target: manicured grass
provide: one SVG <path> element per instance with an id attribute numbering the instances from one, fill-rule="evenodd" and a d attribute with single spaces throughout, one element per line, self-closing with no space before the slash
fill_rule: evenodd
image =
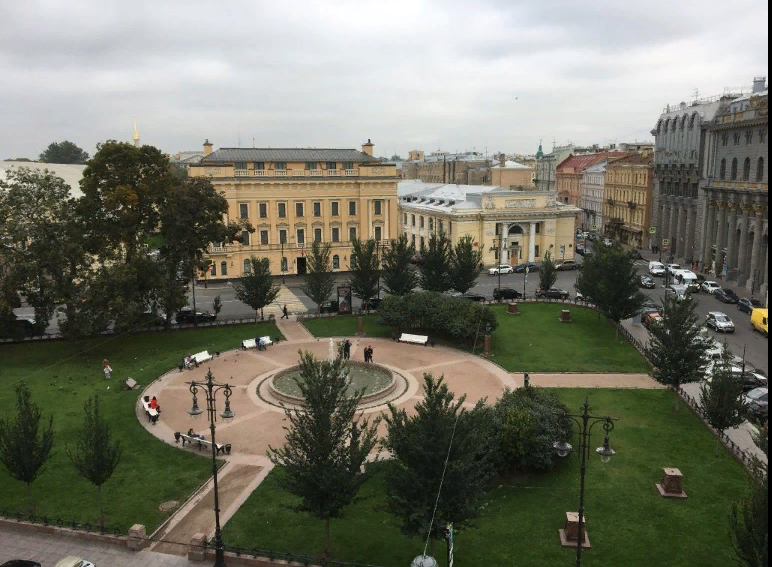
<path id="1" fill-rule="evenodd" d="M 316 337 L 330 337 L 353 336 L 356 334 L 357 316 L 338 316 L 318 318 L 309 318 L 304 320 L 303 323 L 308 330 Z M 389 327 L 378 324 L 378 316 L 374 314 L 362 316 L 364 324 L 365 336 L 370 337 L 383 337 L 390 338 L 392 330 Z"/>
<path id="2" fill-rule="evenodd" d="M 590 309 L 559 304 L 540 304 L 520 303 L 521 315 L 507 315 L 505 306 L 492 307 L 497 315 L 499 326 L 492 336 L 492 360 L 507 370 L 514 372 L 616 372 L 649 373 L 649 367 L 642 355 L 621 334 L 615 341 L 615 329 L 613 324 Z M 560 323 L 559 319 L 562 309 L 570 309 L 572 323 Z"/>
<path id="3" fill-rule="evenodd" d="M 36 515 L 95 524 L 98 520 L 97 492 L 95 487 L 79 476 L 67 457 L 65 447 L 75 447 L 75 431 L 83 425 L 83 402 L 97 391 L 100 395 L 102 409 L 123 449 L 121 461 L 112 477 L 102 488 L 107 524 L 126 530 L 135 523 L 144 524 L 149 533 L 169 515 L 157 509 L 166 500 L 184 501 L 210 475 L 211 461 L 168 446 L 144 430 L 136 418 L 134 410 L 139 391 L 122 391 L 121 385 L 126 378 L 133 377 L 140 385 L 146 385 L 168 370 L 177 366 L 185 354 L 207 349 L 211 352 L 237 348 L 243 338 L 255 336 L 255 325 L 238 326 L 114 337 L 103 337 L 75 342 L 49 341 L 25 344 L 0 345 L 0 411 L 5 416 L 15 412 L 14 384 L 21 379 L 26 380 L 46 422 L 52 415 L 55 432 L 53 455 L 42 475 L 31 485 Z M 26 485 L 11 478 L 7 471 L 0 469 L 0 510 L 27 512 Z M 106 381 L 102 372 L 102 361 L 106 357 L 113 367 L 113 380 Z M 260 324 L 260 333 L 282 336 L 274 324 Z"/>
<path id="4" fill-rule="evenodd" d="M 729 540 L 727 518 L 730 506 L 745 490 L 747 477 L 741 466 L 723 449 L 716 458 L 714 438 L 682 402 L 679 412 L 674 412 L 674 393 L 662 390 L 557 390 L 562 399 L 576 412 L 587 395 L 595 415 L 611 415 L 619 419 L 610 439 L 617 455 L 606 465 L 593 452 L 586 476 L 585 511 L 592 549 L 584 553 L 582 564 L 589 567 L 664 565 L 669 567 L 718 566 L 732 565 L 734 556 Z M 579 464 L 576 456 L 560 461 L 554 471 L 493 484 L 485 509 L 475 528 L 456 534 L 455 560 L 457 565 L 483 565 L 491 567 L 572 565 L 576 551 L 560 547 L 557 530 L 565 525 L 565 511 L 577 511 L 579 494 Z M 291 509 L 297 500 L 277 487 L 276 478 L 282 471 L 273 471 L 224 528 L 226 544 L 318 555 L 323 546 L 323 523 Z M 406 566 L 423 550 L 423 542 L 406 539 L 399 531 L 394 518 L 384 510 L 385 496 L 382 478 L 376 475 L 360 491 L 361 499 L 347 508 L 345 517 L 332 522 L 332 538 L 335 558 L 388 567 Z M 654 485 L 661 480 L 662 467 L 678 467 L 684 475 L 688 500 L 667 500 L 660 497 Z M 438 541 L 435 553 L 441 566 L 445 567 L 446 545 Z M 602 436 L 593 430 L 592 446 L 602 443 Z"/>

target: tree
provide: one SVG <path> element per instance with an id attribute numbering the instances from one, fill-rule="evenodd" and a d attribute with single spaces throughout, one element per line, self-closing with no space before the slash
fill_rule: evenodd
<path id="1" fill-rule="evenodd" d="M 392 239 L 388 247 L 384 248 L 382 259 L 382 275 L 384 288 L 390 295 L 401 296 L 411 293 L 418 284 L 418 274 L 411 264 L 411 260 L 415 253 L 415 246 L 410 243 L 406 234 L 402 234 L 396 239 Z"/>
<path id="2" fill-rule="evenodd" d="M 548 251 L 543 255 L 542 263 L 539 270 L 539 287 L 543 290 L 548 290 L 553 287 L 557 279 L 557 268 L 555 263 L 552 259 L 552 254 Z"/>
<path id="3" fill-rule="evenodd" d="M 424 399 L 415 405 L 416 415 L 409 415 L 391 404 L 385 417 L 388 434 L 382 445 L 394 456 L 386 465 L 387 507 L 400 520 L 402 533 L 410 537 L 418 536 L 431 539 L 431 555 L 434 555 L 434 541 L 444 537 L 445 526 L 452 522 L 456 530 L 466 528 L 479 513 L 484 503 L 484 492 L 487 483 L 496 472 L 491 460 L 493 445 L 490 434 L 492 418 L 490 408 L 486 408 L 482 399 L 471 411 L 462 407 L 467 396 L 461 396 L 456 402 L 442 376 L 436 381 L 431 374 L 424 374 Z"/>
<path id="4" fill-rule="evenodd" d="M 307 272 L 301 285 L 301 289 L 317 306 L 321 315 L 321 306 L 328 298 L 332 292 L 335 286 L 335 275 L 332 271 L 331 256 L 331 243 L 322 243 L 315 240 L 312 245 L 311 251 L 307 258 Z"/>
<path id="5" fill-rule="evenodd" d="M 101 487 L 112 475 L 120 460 L 121 454 L 121 447 L 119 442 L 112 439 L 109 425 L 100 412 L 100 402 L 99 395 L 95 394 L 94 398 L 89 398 L 84 405 L 85 417 L 83 427 L 76 435 L 76 443 L 75 450 L 66 449 L 67 454 L 79 474 L 97 487 L 100 513 L 100 525 L 104 527 L 105 521 Z"/>
<path id="6" fill-rule="evenodd" d="M 41 429 L 40 422 L 43 415 L 38 405 L 32 402 L 30 390 L 23 380 L 15 384 L 17 414 L 13 419 L 9 416 L 0 418 L 0 462 L 13 478 L 27 484 L 28 511 L 32 513 L 33 507 L 30 492 L 31 483 L 45 470 L 44 465 L 50 457 L 53 445 L 53 415 L 49 419 L 48 426 Z"/>
<path id="7" fill-rule="evenodd" d="M 422 246 L 421 253 L 423 262 L 420 266 L 420 275 L 419 280 L 421 288 L 427 291 L 445 292 L 451 289 L 452 285 L 450 276 L 452 248 L 451 242 L 443 230 L 430 234 L 428 246 Z"/>
<path id="8" fill-rule="evenodd" d="M 258 258 L 252 255 L 249 259 L 250 270 L 236 280 L 233 285 L 237 299 L 254 309 L 257 319 L 257 312 L 260 311 L 260 318 L 264 320 L 263 309 L 275 300 L 280 290 L 279 286 L 274 286 L 270 270 L 270 263 L 268 258 Z"/>
<path id="9" fill-rule="evenodd" d="M 664 297 L 660 311 L 661 319 L 649 327 L 649 344 L 647 348 L 648 358 L 653 367 L 652 376 L 659 382 L 676 390 L 685 382 L 694 382 L 703 379 L 707 362 L 706 353 L 709 347 L 708 341 L 701 332 L 699 325 L 699 316 L 696 312 L 697 302 L 690 296 L 679 302 L 675 298 Z M 676 411 L 681 406 L 676 398 Z"/>
<path id="10" fill-rule="evenodd" d="M 743 399 L 743 386 L 742 381 L 735 378 L 732 374 L 732 356 L 729 348 L 725 345 L 721 360 L 715 367 L 712 376 L 701 385 L 701 403 L 704 416 L 710 425 L 720 433 L 729 428 L 736 428 L 745 421 L 747 406 Z M 720 443 L 720 437 L 716 436 L 716 454 L 718 454 Z"/>
<path id="11" fill-rule="evenodd" d="M 311 353 L 301 353 L 300 366 L 301 379 L 296 380 L 305 404 L 297 409 L 284 409 L 289 423 L 285 445 L 278 449 L 269 446 L 268 454 L 274 464 L 283 467 L 286 474 L 279 477 L 281 486 L 301 500 L 296 510 L 304 511 L 325 522 L 325 558 L 330 554 L 330 519 L 341 517 L 345 507 L 354 500 L 359 489 L 369 477 L 369 473 L 360 474 L 361 467 L 377 444 L 378 419 L 372 423 L 357 414 L 357 406 L 364 392 L 359 390 L 352 397 L 348 393 L 348 378 L 347 367 L 340 349 L 337 358 L 332 361 L 315 359 Z"/>
<path id="12" fill-rule="evenodd" d="M 219 314 L 221 311 L 223 306 L 222 303 L 221 297 L 222 296 L 218 295 L 213 299 L 212 308 L 212 309 L 215 314 L 215 316 L 219 316 Z"/>
<path id="13" fill-rule="evenodd" d="M 474 286 L 482 268 L 482 251 L 475 248 L 474 238 L 470 235 L 465 235 L 458 240 L 450 255 L 450 273 L 452 289 L 463 294 Z"/>
<path id="14" fill-rule="evenodd" d="M 379 295 L 378 285 L 380 272 L 375 239 L 361 240 L 355 237 L 352 243 L 352 254 L 356 259 L 356 263 L 351 269 L 351 276 L 348 283 L 351 286 L 352 294 L 359 298 L 363 304 L 363 308 L 367 308 L 371 299 Z"/>
<path id="15" fill-rule="evenodd" d="M 89 158 L 89 154 L 72 142 L 66 140 L 62 142 L 54 142 L 49 145 L 44 152 L 39 155 L 39 161 L 54 164 L 84 164 L 88 162 Z"/>
<path id="16" fill-rule="evenodd" d="M 577 279 L 577 288 L 585 298 L 594 304 L 605 317 L 615 323 L 617 337 L 620 321 L 631 317 L 638 313 L 646 300 L 646 296 L 640 290 L 638 286 L 639 277 L 636 271 L 633 258 L 627 251 L 623 250 L 617 241 L 610 246 L 597 246 L 591 256 L 585 258 L 582 269 Z"/>

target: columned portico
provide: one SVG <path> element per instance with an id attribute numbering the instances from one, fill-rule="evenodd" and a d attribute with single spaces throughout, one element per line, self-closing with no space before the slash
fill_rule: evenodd
<path id="1" fill-rule="evenodd" d="M 759 271 L 761 243 L 763 237 L 762 232 L 762 224 L 764 212 L 763 207 L 757 205 L 753 207 L 755 213 L 754 224 L 754 229 L 751 259 L 751 266 L 746 287 L 749 291 L 753 287 L 758 288 L 758 284 L 760 283 Z M 754 279 L 759 280 L 754 282 Z"/>
<path id="2" fill-rule="evenodd" d="M 708 206 L 707 220 L 705 226 L 703 238 L 702 263 L 704 271 L 711 268 L 712 256 L 712 248 L 714 240 L 715 230 L 714 226 L 716 219 L 716 203 L 714 200 L 710 200 Z"/>
<path id="3" fill-rule="evenodd" d="M 737 281 L 738 285 L 743 285 L 747 279 L 748 264 L 747 261 L 747 248 L 751 208 L 746 206 L 742 210 L 742 215 L 739 226 L 739 237 L 740 239 L 738 255 L 738 262 Z"/>
<path id="4" fill-rule="evenodd" d="M 501 237 L 500 241 L 499 262 L 500 264 L 504 264 L 509 261 L 508 254 L 508 237 L 511 223 L 502 222 L 504 223 L 499 223 L 500 233 Z"/>
<path id="5" fill-rule="evenodd" d="M 716 242 L 716 249 L 714 263 L 715 261 L 715 275 L 721 275 L 724 263 L 724 256 L 722 252 L 723 243 L 725 239 L 726 227 L 726 216 L 727 211 L 725 202 L 722 201 L 718 203 L 719 212 L 718 229 L 718 234 Z"/>
<path id="6" fill-rule="evenodd" d="M 736 203 L 729 203 L 729 216 L 727 249 L 726 258 L 727 280 L 736 280 L 735 265 L 736 257 L 735 252 L 737 225 L 737 212 L 738 208 Z"/>

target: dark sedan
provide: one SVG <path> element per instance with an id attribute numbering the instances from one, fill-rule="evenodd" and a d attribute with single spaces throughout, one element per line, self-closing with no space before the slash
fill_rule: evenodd
<path id="1" fill-rule="evenodd" d="M 650 276 L 646 275 L 640 275 L 639 285 L 643 288 L 649 289 L 653 289 L 656 287 L 656 283 Z"/>
<path id="2" fill-rule="evenodd" d="M 195 322 L 199 323 L 206 322 L 211 322 L 216 320 L 217 316 L 216 314 L 209 313 L 208 311 L 202 312 L 197 312 L 194 314 L 192 309 L 188 308 L 183 308 L 176 316 L 176 322 L 179 324 L 191 324 Z"/>
<path id="3" fill-rule="evenodd" d="M 539 266 L 530 262 L 520 264 L 515 267 L 515 273 L 524 273 L 527 266 L 530 273 L 539 271 Z"/>
<path id="4" fill-rule="evenodd" d="M 459 295 L 459 297 L 473 301 L 478 302 L 483 302 L 487 300 L 484 295 L 478 294 L 468 291 Z"/>
<path id="5" fill-rule="evenodd" d="M 762 307 L 759 300 L 754 298 L 743 298 L 738 301 L 737 305 L 737 309 L 742 312 L 750 314 L 756 308 Z"/>
<path id="6" fill-rule="evenodd" d="M 28 560 L 17 559 L 4 562 L 0 567 L 41 567 L 40 563 L 33 560 Z"/>
<path id="7" fill-rule="evenodd" d="M 522 297 L 522 293 L 512 288 L 495 288 L 493 291 L 493 296 L 495 300 L 508 299 L 518 299 Z"/>
<path id="8" fill-rule="evenodd" d="M 568 291 L 556 288 L 552 288 L 545 290 L 537 289 L 535 295 L 537 298 L 558 299 L 564 300 L 569 298 L 569 293 Z"/>
<path id="9" fill-rule="evenodd" d="M 722 289 L 716 292 L 715 292 L 714 296 L 720 301 L 724 303 L 731 304 L 737 304 L 740 298 L 736 293 L 729 289 Z"/>

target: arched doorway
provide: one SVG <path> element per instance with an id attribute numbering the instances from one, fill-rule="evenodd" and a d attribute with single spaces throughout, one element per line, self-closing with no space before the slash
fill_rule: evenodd
<path id="1" fill-rule="evenodd" d="M 524 231 L 521 225 L 511 225 L 508 232 L 508 246 L 507 257 L 510 262 L 516 263 L 521 259 L 523 246 L 524 246 Z"/>

